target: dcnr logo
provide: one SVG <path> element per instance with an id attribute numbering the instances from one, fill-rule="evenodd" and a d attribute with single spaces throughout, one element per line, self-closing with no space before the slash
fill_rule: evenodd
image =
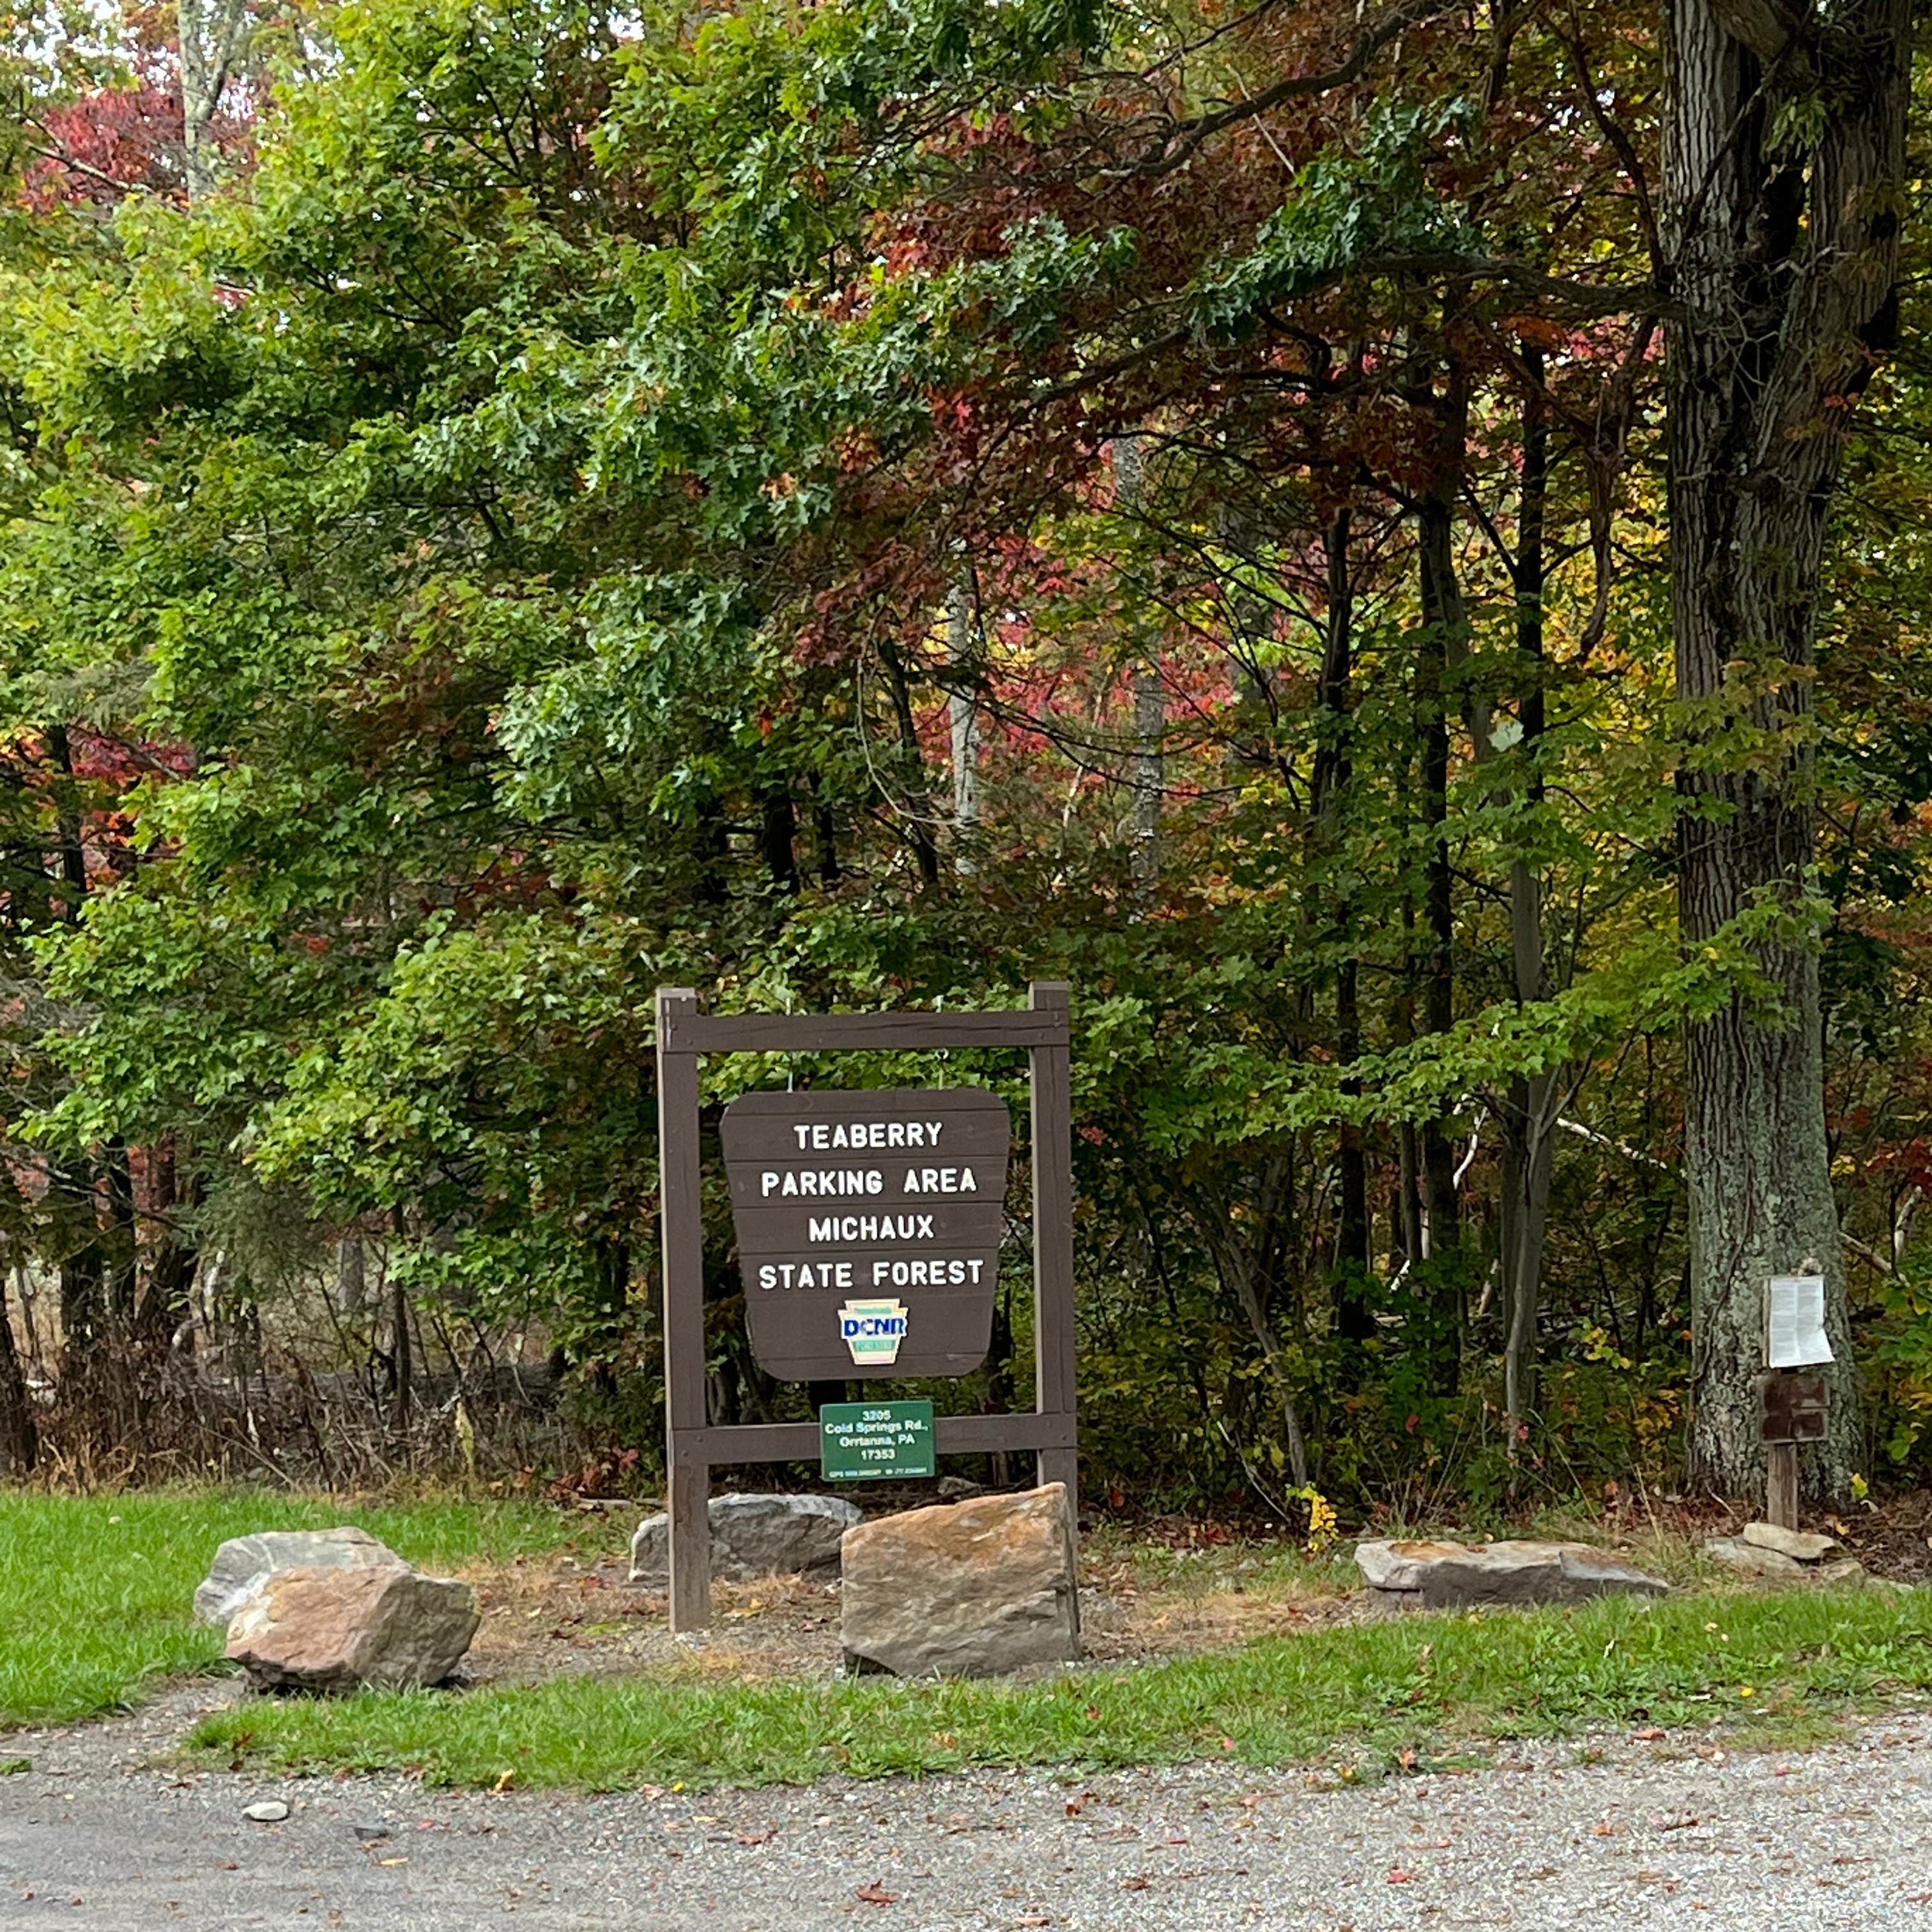
<path id="1" fill-rule="evenodd" d="M 896 1299 L 847 1300 L 838 1310 L 841 1335 L 855 1364 L 895 1361 L 908 1329 L 908 1313 L 905 1304 Z"/>

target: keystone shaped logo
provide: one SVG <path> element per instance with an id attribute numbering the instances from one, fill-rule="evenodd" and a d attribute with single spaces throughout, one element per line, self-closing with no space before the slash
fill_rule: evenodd
<path id="1" fill-rule="evenodd" d="M 848 1300 L 838 1310 L 841 1334 L 856 1365 L 895 1363 L 908 1328 L 908 1309 L 902 1300 L 891 1299 Z"/>

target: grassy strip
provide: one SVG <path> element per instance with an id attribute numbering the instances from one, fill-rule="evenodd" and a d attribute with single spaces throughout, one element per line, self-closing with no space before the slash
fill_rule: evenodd
<path id="1" fill-rule="evenodd" d="M 445 1500 L 362 1508 L 334 1500 L 218 1491 L 72 1496 L 0 1492 L 0 1726 L 70 1720 L 126 1706 L 148 1678 L 202 1670 L 222 1655 L 224 1633 L 190 1622 L 192 1594 L 221 1540 L 256 1530 L 361 1524 L 417 1564 L 434 1570 L 551 1550 L 585 1532 L 581 1520 L 540 1505 Z"/>
<path id="2" fill-rule="evenodd" d="M 1371 1763 L 1472 1738 L 1557 1735 L 1636 1720 L 1675 1726 L 1770 1712 L 1810 1718 L 1853 1701 L 1932 1685 L 1932 1593 L 1801 1590 L 1772 1596 L 1676 1597 L 1653 1606 L 1615 1598 L 1569 1611 L 1424 1616 L 1328 1630 L 1145 1668 L 1074 1674 L 1034 1685 L 860 1681 L 724 1685 L 689 1678 L 576 1678 L 469 1694 L 367 1694 L 342 1702 L 254 1700 L 206 1720 L 190 1737 L 190 1749 L 292 1768 L 411 1769 L 440 1784 L 490 1785 L 510 1772 L 521 1784 L 589 1787 L 803 1782 L 832 1771 L 861 1777 L 950 1770 L 970 1765 L 1130 1765 L 1216 1756 L 1257 1765 L 1307 1761 L 1336 1753 Z"/>

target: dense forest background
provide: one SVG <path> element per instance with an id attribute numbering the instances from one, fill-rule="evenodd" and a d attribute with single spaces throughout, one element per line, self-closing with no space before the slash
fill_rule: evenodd
<path id="1" fill-rule="evenodd" d="M 1823 9 L 1808 39 L 1775 7 L 1438 4 L 1225 0 L 734 0 L 602 10 L 568 0 L 181 0 L 178 7 L 11 12 L 0 232 L 0 968 L 6 979 L 0 1457 L 58 1477 L 249 1469 L 356 1479 L 399 1465 L 647 1485 L 659 1452 L 651 992 L 690 985 L 716 1010 L 1018 1004 L 1034 977 L 1072 986 L 1084 1463 L 1102 1507 L 1287 1502 L 1296 1486 L 1402 1515 L 1736 1479 L 1753 1450 L 1726 1446 L 1724 1275 L 1818 1260 L 1832 1274 L 1842 1426 L 1826 1490 L 1914 1478 L 1932 1448 L 1932 920 L 1922 898 L 1932 829 L 1932 420 L 1920 153 L 1906 141 L 1910 9 L 1870 0 Z M 803 1412 L 749 1358 L 722 1194 L 710 1246 L 713 1413 L 747 1420 Z M 708 1062 L 707 1102 L 786 1079 L 984 1079 L 1019 1097 L 1024 1067 L 993 1054 L 951 1064 Z M 1024 1406 L 1030 1361 L 1022 1160 L 992 1360 L 941 1406 Z M 1756 544 L 1757 621 L 1692 622 L 1738 544 Z M 1770 868 L 1713 884 L 1731 826 L 1774 822 Z M 1709 1231 L 1733 1212 L 1759 1244 L 1727 1263 Z"/>

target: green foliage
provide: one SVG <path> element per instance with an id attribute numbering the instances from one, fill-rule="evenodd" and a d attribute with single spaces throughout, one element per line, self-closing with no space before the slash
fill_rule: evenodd
<path id="1" fill-rule="evenodd" d="M 57 1270 L 98 1238 L 102 1203 L 134 1151 L 166 1149 L 184 1177 L 164 1225 L 232 1261 L 223 1293 L 274 1318 L 281 1286 L 227 1235 L 252 1216 L 298 1228 L 317 1276 L 345 1232 L 428 1312 L 555 1347 L 634 1436 L 650 1436 L 655 1099 L 649 997 L 680 983 L 722 1008 L 1010 1004 L 1032 976 L 1073 986 L 1085 1414 L 1096 1470 L 1164 1498 L 1274 1491 L 1298 1424 L 1324 1492 L 1364 1504 L 1464 1488 L 1480 1502 L 1654 1472 L 1669 1460 L 1686 1342 L 1676 1036 L 1737 1002 L 1748 1021 L 1781 1021 L 1760 963 L 1767 947 L 1822 951 L 1845 1204 L 1869 1238 L 1922 1122 L 1913 916 L 1932 788 L 1918 614 L 1928 482 L 1861 418 L 1814 720 L 1772 730 L 1756 721 L 1787 666 L 1741 663 L 1720 697 L 1680 706 L 1673 690 L 1652 356 L 1622 294 L 1653 268 L 1628 157 L 1656 138 L 1656 36 L 1648 16 L 1444 18 L 1352 83 L 1310 92 L 1335 22 L 1264 8 L 1238 32 L 1192 4 L 1150 10 L 1053 0 L 770 0 L 608 11 L 585 0 L 353 0 L 277 58 L 244 164 L 202 199 L 26 201 L 0 240 L 0 705 L 22 1159 L 70 1174 L 8 1211 Z M 1826 832 L 1816 891 L 1754 903 L 1708 944 L 1681 944 L 1672 908 L 1685 759 L 1813 762 Z M 1550 1078 L 1550 1223 L 1531 1442 L 1506 1442 L 1496 1411 L 1508 1289 L 1499 1289 L 1524 1083 Z M 712 1367 L 735 1413 L 779 1413 L 739 1321 L 722 1202 L 710 1202 Z M 1136 670 L 1157 664 L 1161 808 L 1150 877 L 1138 812 L 1148 742 Z M 950 700 L 970 699 L 982 734 L 979 815 L 949 803 Z M 1445 507 L 1460 616 L 1424 596 L 1418 532 Z M 1446 1150 L 1461 1223 L 1424 1252 L 1421 1168 Z M 1592 94 L 1631 145 L 1580 138 L 1571 34 L 1588 31 Z M 754 1084 L 835 1076 L 747 1058 L 707 1069 L 706 1106 Z M 954 1392 L 962 1402 L 1016 1400 L 1025 1382 L 1023 1304 L 1016 1351 Z M 1359 1154 L 1368 1226 L 1344 1256 L 1342 1156 Z M 1536 893 L 1538 983 L 1526 986 L 1511 920 Z M 1895 406 L 1923 413 L 1924 374 L 1907 358 Z M 927 1077 L 932 1066 L 848 1064 L 837 1077 Z M 62 769 L 55 734 L 84 735 L 93 762 Z"/>

